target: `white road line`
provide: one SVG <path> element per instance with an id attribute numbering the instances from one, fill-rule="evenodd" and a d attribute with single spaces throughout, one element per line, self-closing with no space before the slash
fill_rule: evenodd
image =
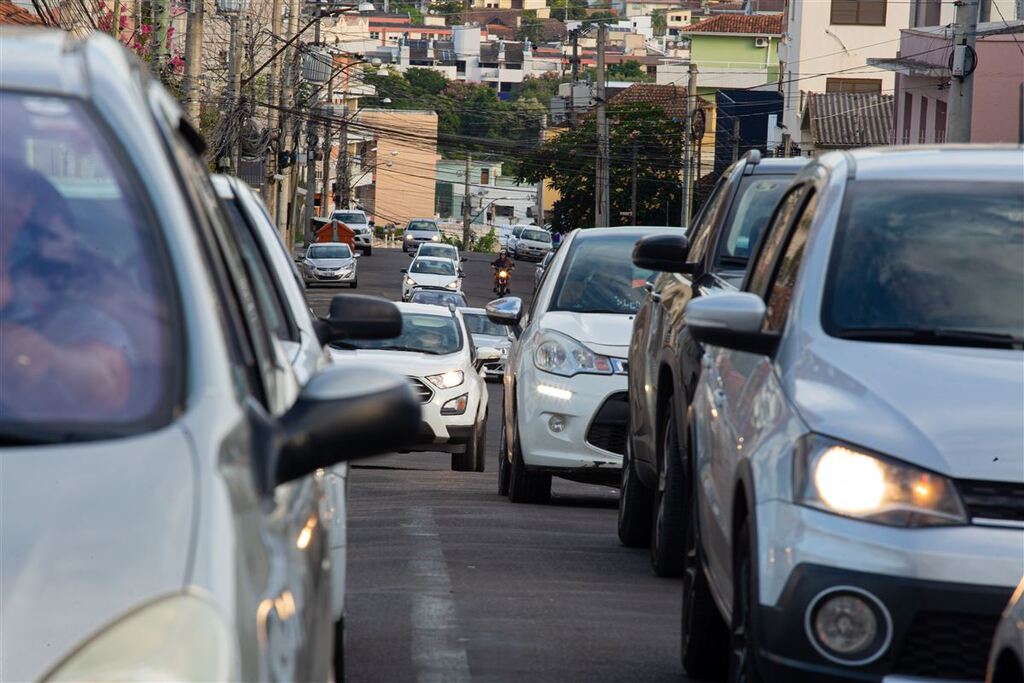
<path id="1" fill-rule="evenodd" d="M 455 603 L 451 596 L 451 582 L 447 571 L 433 510 L 420 506 L 409 508 L 410 524 L 404 526 L 413 547 L 412 567 L 418 588 L 412 597 L 412 657 L 417 673 L 417 683 L 467 683 L 471 680 L 467 654 L 458 637 Z"/>

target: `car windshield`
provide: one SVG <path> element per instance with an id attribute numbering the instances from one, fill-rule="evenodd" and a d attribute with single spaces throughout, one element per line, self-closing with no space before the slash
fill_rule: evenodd
<path id="1" fill-rule="evenodd" d="M 439 232 L 436 224 L 430 221 L 411 221 L 408 226 L 407 230 L 411 231 L 432 232 Z"/>
<path id="2" fill-rule="evenodd" d="M 450 315 L 438 315 L 419 313 L 402 313 L 403 325 L 402 333 L 399 337 L 383 340 L 363 340 L 334 345 L 346 349 L 386 350 L 423 353 L 434 355 L 444 355 L 458 352 L 462 347 L 462 335 L 456 319 Z"/>
<path id="3" fill-rule="evenodd" d="M 1024 339 L 1024 205 L 1018 183 L 973 183 L 968 179 L 955 183 L 880 182 L 856 181 L 848 189 L 833 249 L 823 308 L 823 323 L 829 334 L 851 338 L 973 345 L 977 342 Z"/>
<path id="4" fill-rule="evenodd" d="M 413 262 L 409 273 L 448 276 L 455 276 L 455 271 L 454 265 L 451 261 L 445 260 L 428 260 L 418 259 Z"/>
<path id="5" fill-rule="evenodd" d="M 508 327 L 492 322 L 486 315 L 477 313 L 463 313 L 463 317 L 467 328 L 472 335 L 481 335 L 501 337 L 506 337 L 508 333 Z"/>
<path id="6" fill-rule="evenodd" d="M 432 305 L 447 306 L 451 303 L 457 307 L 465 307 L 468 303 L 462 294 L 455 292 L 449 292 L 433 290 L 420 290 L 413 293 L 409 300 L 412 303 L 418 303 Z"/>
<path id="7" fill-rule="evenodd" d="M 342 244 L 333 245 L 311 246 L 307 254 L 310 259 L 347 259 L 352 257 L 352 253 L 348 245 Z"/>
<path id="8" fill-rule="evenodd" d="M 61 441 L 119 435 L 152 429 L 172 419 L 180 361 L 170 336 L 177 310 L 166 253 L 157 225 L 134 189 L 138 182 L 80 102 L 52 97 L 4 93 L 0 97 L 4 134 L 0 139 L 0 196 L 4 207 L 0 219 L 0 419 L 0 443 Z"/>
<path id="9" fill-rule="evenodd" d="M 578 239 L 561 271 L 553 296 L 551 310 L 560 310 L 587 313 L 633 314 L 638 310 L 646 293 L 643 286 L 653 272 L 635 267 L 630 259 L 634 244 L 647 233 L 638 231 L 628 234 Z"/>
<path id="10" fill-rule="evenodd" d="M 762 231 L 771 217 L 774 207 L 788 185 L 791 178 L 787 176 L 746 176 L 741 181 L 736 199 L 732 203 L 724 230 L 724 235 L 719 252 L 719 262 L 725 265 L 745 266 L 753 250 Z"/>
<path id="11" fill-rule="evenodd" d="M 541 230 L 524 230 L 521 236 L 521 239 L 526 240 L 550 243 L 552 242 L 552 238 L 549 232 Z"/>
<path id="12" fill-rule="evenodd" d="M 364 214 L 356 212 L 334 212 L 332 218 L 347 224 L 349 223 L 356 224 L 364 224 L 368 222 Z"/>
<path id="13" fill-rule="evenodd" d="M 446 245 L 425 244 L 419 247 L 418 256 L 427 256 L 445 258 L 455 258 L 456 252 L 452 246 Z"/>

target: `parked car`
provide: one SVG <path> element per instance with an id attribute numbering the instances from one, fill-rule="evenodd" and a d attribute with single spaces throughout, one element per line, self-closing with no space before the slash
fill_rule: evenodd
<path id="1" fill-rule="evenodd" d="M 402 303 L 398 305 L 404 326 L 400 335 L 390 339 L 363 341 L 340 341 L 331 346 L 334 361 L 344 367 L 380 367 L 405 374 L 420 403 L 422 418 L 415 442 L 407 450 L 451 453 L 451 470 L 483 472 L 485 467 L 487 400 L 486 384 L 478 372 L 482 364 L 499 356 L 496 349 L 475 349 L 458 308 L 443 309 L 430 305 Z"/>
<path id="2" fill-rule="evenodd" d="M 404 252 L 417 248 L 420 244 L 434 242 L 441 242 L 442 238 L 441 233 L 436 221 L 432 219 L 411 219 L 407 225 L 404 232 L 402 248 Z"/>
<path id="3" fill-rule="evenodd" d="M 411 291 L 408 298 L 408 303 L 416 303 L 434 305 L 447 307 L 452 305 L 458 308 L 462 308 L 468 306 L 468 302 L 464 293 L 460 291 L 456 292 L 429 288 L 414 287 Z"/>
<path id="4" fill-rule="evenodd" d="M 454 245 L 432 242 L 420 244 L 415 253 L 408 254 L 412 259 L 421 256 L 427 256 L 450 259 L 455 265 L 457 269 L 461 269 L 463 260 L 457 247 Z"/>
<path id="5" fill-rule="evenodd" d="M 680 419 L 687 414 L 701 369 L 702 347 L 694 342 L 680 313 L 689 300 L 717 291 L 736 289 L 741 284 L 752 250 L 775 205 L 796 173 L 804 166 L 806 159 L 763 159 L 755 149 L 726 170 L 693 221 L 689 231 L 655 235 L 638 243 L 633 262 L 658 272 L 634 321 L 629 353 L 630 427 L 619 500 L 618 535 L 623 545 L 649 546 L 653 571 L 660 576 L 679 576 L 682 571 L 682 517 L 687 489 L 680 471 L 685 459 L 686 443 L 675 438 Z"/>
<path id="6" fill-rule="evenodd" d="M 516 226 L 508 225 L 498 226 L 498 238 L 499 248 L 507 248 L 507 242 L 513 231 Z"/>
<path id="7" fill-rule="evenodd" d="M 478 353 L 487 348 L 493 348 L 499 351 L 501 357 L 483 363 L 481 373 L 485 379 L 498 379 L 503 377 L 508 351 L 514 338 L 512 331 L 507 325 L 501 325 L 491 321 L 488 317 L 485 309 L 463 307 L 461 311 L 465 324 L 471 336 Z"/>
<path id="8" fill-rule="evenodd" d="M 690 333 L 707 348 L 688 423 L 680 423 L 680 438 L 693 443 L 684 555 L 683 662 L 696 677 L 732 653 L 730 680 L 980 680 L 1000 614 L 1021 578 L 1024 538 L 1024 218 L 1020 148 L 962 147 L 867 149 L 824 155 L 801 172 L 781 200 L 740 291 L 714 294 L 688 302 L 685 314 Z"/>
<path id="9" fill-rule="evenodd" d="M 354 232 L 355 249 L 365 256 L 372 256 L 374 222 L 368 218 L 365 212 L 361 210 L 345 209 L 332 211 L 331 220 L 337 220 L 348 226 Z"/>
<path id="10" fill-rule="evenodd" d="M 301 268 L 305 285 L 325 283 L 330 284 L 346 284 L 353 289 L 358 286 L 357 259 L 361 256 L 345 243 L 318 242 L 308 246 L 301 262 Z"/>
<path id="11" fill-rule="evenodd" d="M 987 683 L 1018 683 L 1024 680 L 1024 579 L 1022 579 L 1001 617 L 990 652 L 985 681 Z"/>
<path id="12" fill-rule="evenodd" d="M 464 273 L 448 258 L 423 256 L 413 260 L 408 269 L 402 269 L 403 276 L 402 285 L 402 300 L 407 302 L 414 288 L 431 288 L 452 291 L 461 291 L 462 280 Z"/>
<path id="13" fill-rule="evenodd" d="M 0 253 L 3 372 L 0 377 L 0 458 L 4 511 L 13 511 L 0 536 L 0 597 L 5 625 L 0 634 L 5 680 L 327 680 L 332 651 L 330 556 L 319 514 L 325 497 L 317 471 L 341 461 L 398 448 L 419 423 L 419 408 L 404 378 L 376 370 L 324 367 L 301 384 L 260 304 L 259 277 L 274 277 L 246 258 L 209 180 L 201 140 L 175 101 L 117 41 L 97 31 L 84 38 L 57 30 L 0 30 L 0 111 L 5 133 L 0 142 L 0 187 L 5 213 Z M 358 321 L 342 300 L 323 327 L 325 341 L 347 337 L 359 330 L 395 335 L 402 322 L 392 303 L 373 299 Z"/>
<path id="14" fill-rule="evenodd" d="M 486 308 L 490 320 L 522 329 L 511 348 L 504 374 L 504 417 L 498 453 L 499 469 L 498 492 L 516 502 L 546 502 L 550 496 L 552 474 L 587 483 L 617 485 L 625 446 L 628 413 L 626 356 L 632 321 L 642 300 L 643 286 L 653 273 L 634 266 L 628 257 L 638 239 L 651 234 L 671 232 L 670 228 L 603 228 L 573 231 L 549 265 L 549 270 L 527 313 L 518 297 L 506 297 L 490 302 Z"/>
<path id="15" fill-rule="evenodd" d="M 516 232 L 509 238 L 507 248 L 513 259 L 518 260 L 522 259 L 543 260 L 544 256 L 552 251 L 552 237 L 550 232 L 534 226 L 527 226 Z"/>

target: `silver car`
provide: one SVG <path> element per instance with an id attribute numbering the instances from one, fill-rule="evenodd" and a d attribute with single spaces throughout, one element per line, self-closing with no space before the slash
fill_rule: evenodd
<path id="1" fill-rule="evenodd" d="M 326 367 L 301 383 L 260 302 L 274 275 L 233 232 L 207 176 L 200 139 L 171 97 L 116 41 L 98 32 L 80 40 L 65 32 L 0 30 L 0 113 L 5 129 L 0 157 L 0 193 L 4 198 L 3 238 L 0 242 L 0 446 L 0 497 L 6 514 L 0 539 L 1 669 L 6 680 L 327 680 L 332 658 L 330 556 L 320 513 L 324 501 L 322 467 L 402 443 L 381 444 L 381 436 L 416 431 L 419 409 L 404 378 L 375 371 Z M 320 341 L 345 338 L 356 329 L 392 337 L 401 322 L 393 305 L 377 300 L 336 298 Z"/>
<path id="2" fill-rule="evenodd" d="M 345 284 L 354 289 L 358 286 L 357 261 L 360 253 L 354 253 L 348 244 L 340 242 L 318 242 L 308 246 L 301 262 L 301 268 L 304 281 L 307 285 L 320 284 Z"/>
<path id="3" fill-rule="evenodd" d="M 429 243 L 433 242 L 438 243 L 442 242 L 442 236 L 439 228 L 437 222 L 432 219 L 420 218 L 415 218 L 410 220 L 406 227 L 403 235 L 402 244 L 403 252 L 407 252 L 411 250 L 415 251 L 420 244 Z"/>
<path id="4" fill-rule="evenodd" d="M 825 155 L 803 169 L 783 196 L 756 249 L 742 290 L 692 299 L 685 310 L 686 324 L 705 349 L 688 425 L 679 430 L 693 499 L 687 511 L 684 585 L 683 660 L 692 674 L 731 657 L 731 680 L 982 680 L 995 623 L 1024 571 L 1024 190 L 1020 149 L 975 146 L 855 151 Z"/>

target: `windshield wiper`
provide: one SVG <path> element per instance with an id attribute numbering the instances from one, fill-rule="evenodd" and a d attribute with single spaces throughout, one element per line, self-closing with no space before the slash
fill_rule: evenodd
<path id="1" fill-rule="evenodd" d="M 730 255 L 722 255 L 719 259 L 720 264 L 724 266 L 734 266 L 742 268 L 746 267 L 749 261 L 749 258 Z"/>
<path id="2" fill-rule="evenodd" d="M 903 341 L 909 343 L 1000 348 L 1024 348 L 1024 338 L 1003 333 L 943 328 L 907 328 L 890 327 L 886 328 L 866 328 L 841 331 L 836 336 L 846 339 L 869 341 Z"/>
<path id="3" fill-rule="evenodd" d="M 440 355 L 438 352 L 417 348 L 405 346 L 385 346 L 383 347 L 378 347 L 382 350 L 388 350 L 404 352 L 422 353 L 434 355 Z"/>
<path id="4" fill-rule="evenodd" d="M 329 345 L 333 348 L 348 350 L 356 350 L 362 348 L 355 344 L 348 342 L 339 340 L 331 341 Z"/>

